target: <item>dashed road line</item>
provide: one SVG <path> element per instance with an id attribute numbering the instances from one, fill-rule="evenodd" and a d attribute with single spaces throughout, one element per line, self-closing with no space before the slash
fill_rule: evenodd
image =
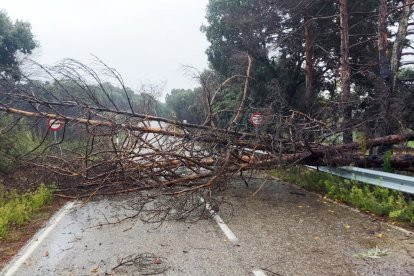
<path id="1" fill-rule="evenodd" d="M 200 202 L 205 203 L 205 207 L 210 213 L 230 242 L 237 243 L 239 240 L 231 230 L 224 222 L 221 217 L 217 214 L 217 212 L 213 210 L 210 204 L 203 199 L 205 198 L 200 197 Z M 252 273 L 256 276 L 267 276 L 264 271 L 263 271 L 259 269 L 257 270 L 253 270 Z"/>
<path id="2" fill-rule="evenodd" d="M 266 276 L 265 272 L 261 270 L 254 270 L 252 271 L 255 276 Z"/>
<path id="3" fill-rule="evenodd" d="M 212 209 L 210 204 L 205 201 L 204 198 L 200 197 L 200 201 L 203 203 L 205 203 L 206 208 L 210 213 L 215 221 L 216 221 L 220 228 L 226 236 L 229 241 L 234 243 L 238 242 L 238 239 L 228 226 L 227 226 L 219 215 Z"/>
<path id="4" fill-rule="evenodd" d="M 49 222 L 47 226 L 36 234 L 31 240 L 15 257 L 4 269 L 0 274 L 0 275 L 5 276 L 10 276 L 15 274 L 22 264 L 26 261 L 39 245 L 49 234 L 57 225 L 62 219 L 71 209 L 74 206 L 75 202 L 69 202 L 60 209 L 52 218 Z"/>

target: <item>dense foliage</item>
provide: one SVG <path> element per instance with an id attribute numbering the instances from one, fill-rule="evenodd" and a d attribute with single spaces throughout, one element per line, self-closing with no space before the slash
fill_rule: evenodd
<path id="1" fill-rule="evenodd" d="M 35 41 L 34 36 L 31 31 L 31 25 L 27 22 L 17 20 L 14 22 L 10 19 L 5 11 L 0 11 L 0 72 L 3 72 L 10 77 L 17 79 L 20 77 L 19 62 L 19 54 L 31 54 L 33 50 L 37 47 L 38 43 Z"/>
<path id="2" fill-rule="evenodd" d="M 410 62 L 407 58 L 412 55 L 408 50 L 411 44 L 409 26 L 404 23 L 410 21 L 412 0 L 371 1 L 343 0 L 339 1 L 319 0 L 310 1 L 226 0 L 210 0 L 207 9 L 207 24 L 201 27 L 211 45 L 206 51 L 215 80 L 208 83 L 201 81 L 202 89 L 195 90 L 200 96 L 193 96 L 193 103 L 186 101 L 186 107 L 195 105 L 200 97 L 210 97 L 213 91 L 220 91 L 212 104 L 215 125 L 225 127 L 238 108 L 243 92 L 243 78 L 250 77 L 248 96 L 244 110 L 247 116 L 253 112 L 266 110 L 281 114 L 287 114 L 292 109 L 301 111 L 315 117 L 325 116 L 340 125 L 346 120 L 346 128 L 367 132 L 367 136 L 385 135 L 406 128 L 412 128 L 412 113 L 414 106 L 411 100 L 413 93 Z M 247 55 L 253 58 L 253 68 L 250 76 L 246 77 Z M 349 64 L 348 73 L 340 60 L 348 51 L 346 60 Z M 349 97 L 340 85 L 347 81 L 349 77 Z M 344 37 L 348 38 L 348 43 L 341 49 Z M 387 13 L 385 19 L 381 12 L 385 6 Z M 341 25 L 344 19 L 348 19 L 346 26 Z M 343 36 L 345 26 L 348 32 Z M 236 76 L 232 81 L 225 81 Z M 380 40 L 386 35 L 385 41 Z M 242 122 L 246 124 L 246 117 Z"/>
<path id="3" fill-rule="evenodd" d="M 189 89 L 173 89 L 170 93 L 166 95 L 166 105 L 173 111 L 175 115 L 177 120 L 182 121 L 186 120 L 189 123 L 200 124 L 204 123 L 205 114 L 204 109 L 201 88 L 197 88 L 193 90 Z"/>

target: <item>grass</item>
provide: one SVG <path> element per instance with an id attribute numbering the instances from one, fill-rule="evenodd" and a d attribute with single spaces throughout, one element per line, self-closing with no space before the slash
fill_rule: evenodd
<path id="1" fill-rule="evenodd" d="M 353 181 L 328 174 L 311 170 L 301 166 L 298 166 L 287 169 L 273 171 L 275 176 L 285 181 L 293 183 L 305 189 L 320 193 L 325 195 L 331 199 L 346 203 L 361 210 L 376 214 L 376 215 L 386 217 L 392 220 L 407 223 L 414 227 L 414 201 L 400 192 L 385 188 Z"/>
<path id="2" fill-rule="evenodd" d="M 377 247 L 371 249 L 366 252 L 362 252 L 354 255 L 355 257 L 364 259 L 369 258 L 374 259 L 378 259 L 382 257 L 388 256 L 391 253 L 390 250 L 386 249 L 381 249 Z"/>
<path id="3" fill-rule="evenodd" d="M 0 190 L 0 240 L 7 237 L 9 228 L 11 226 L 18 226 L 23 225 L 30 221 L 33 215 L 43 207 L 51 203 L 53 199 L 53 192 L 54 188 L 41 184 L 35 191 L 22 194 L 19 194 L 15 191 L 7 192 L 3 190 Z"/>

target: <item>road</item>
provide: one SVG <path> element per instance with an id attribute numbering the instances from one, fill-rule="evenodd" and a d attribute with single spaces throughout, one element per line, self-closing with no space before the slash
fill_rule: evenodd
<path id="1" fill-rule="evenodd" d="M 23 261 L 18 256 L 7 268 L 16 275 L 147 275 L 160 272 L 164 275 L 344 275 L 414 275 L 414 236 L 374 220 L 369 216 L 303 191 L 291 185 L 268 180 L 264 184 L 263 179 L 256 179 L 248 186 L 236 179 L 225 192 L 229 204 L 223 206 L 219 214 L 237 240 L 230 241 L 214 219 L 203 219 L 193 223 L 167 221 L 159 227 L 136 220 L 128 220 L 118 224 L 99 226 L 123 216 L 125 202 L 133 196 L 104 199 L 86 203 L 76 203 L 66 214 L 62 212 L 60 220 L 48 234 L 36 241 L 36 245 Z M 390 251 L 389 255 L 376 259 L 361 259 L 354 255 L 376 247 Z"/>

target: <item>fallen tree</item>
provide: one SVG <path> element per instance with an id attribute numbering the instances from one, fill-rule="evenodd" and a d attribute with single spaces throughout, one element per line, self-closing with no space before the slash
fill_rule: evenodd
<path id="1" fill-rule="evenodd" d="M 414 132 L 409 132 L 381 137 L 367 138 L 358 142 L 342 144 L 339 138 L 344 131 L 330 118 L 333 107 L 328 106 L 317 118 L 297 111 L 263 114 L 263 130 L 253 133 L 236 131 L 240 118 L 231 120 L 227 128 L 218 128 L 208 120 L 206 125 L 197 125 L 137 112 L 130 94 L 124 89 L 129 108 L 119 108 L 111 91 L 106 88 L 94 70 L 73 60 L 63 65 L 53 69 L 39 66 L 60 90 L 47 89 L 43 84 L 26 77 L 25 83 L 15 84 L 4 76 L 0 88 L 0 114 L 13 117 L 13 123 L 2 128 L 1 134 L 18 125 L 22 118 L 26 118 L 26 125 L 38 132 L 39 144 L 19 160 L 23 164 L 51 172 L 56 178 L 73 184 L 60 187 L 62 196 L 86 198 L 93 196 L 137 192 L 138 209 L 164 198 L 163 203 L 156 205 L 156 218 L 161 218 L 172 209 L 182 209 L 181 214 L 189 214 L 194 207 L 200 205 L 199 196 L 208 197 L 213 200 L 215 194 L 225 186 L 226 180 L 247 171 L 264 171 L 280 166 L 291 166 L 297 164 L 317 165 L 380 164 L 382 159 L 365 155 L 370 148 L 397 144 L 414 139 Z M 47 120 L 57 120 L 64 125 L 57 138 L 53 139 L 50 128 L 45 127 Z M 411 168 L 413 157 L 407 157 L 403 160 L 395 159 L 392 164 L 406 168 Z M 104 65 L 107 71 L 124 87 L 122 80 L 116 71 Z M 244 96 L 237 110 L 237 118 L 246 103 Z M 77 88 L 79 94 L 74 96 L 71 89 Z M 214 114 L 208 114 L 208 118 L 214 119 Z M 178 202 L 173 198 L 186 199 Z M 91 80 L 96 81 L 95 85 L 90 84 Z"/>

